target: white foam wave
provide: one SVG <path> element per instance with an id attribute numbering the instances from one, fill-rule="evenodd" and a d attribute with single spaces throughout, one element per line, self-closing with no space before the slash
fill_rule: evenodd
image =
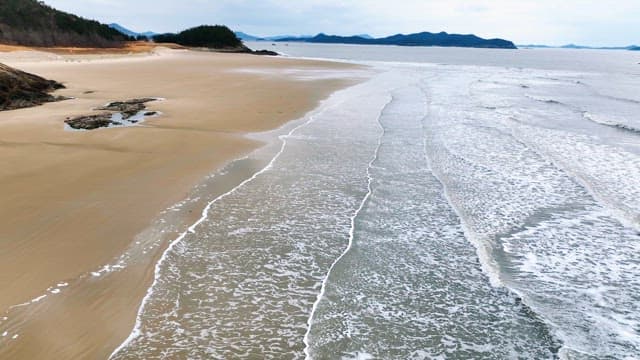
<path id="1" fill-rule="evenodd" d="M 365 351 L 361 351 L 353 353 L 352 353 L 342 356 L 342 360 L 372 360 L 376 358 L 371 354 L 370 354 Z"/>
<path id="2" fill-rule="evenodd" d="M 492 254 L 491 244 L 480 240 L 466 220 L 456 203 L 452 199 L 452 193 L 447 184 L 442 178 L 442 175 L 435 171 L 432 160 L 427 149 L 429 139 L 426 136 L 423 143 L 427 166 L 429 170 L 442 186 L 445 199 L 449 204 L 456 215 L 460 220 L 462 229 L 465 236 L 469 241 L 475 247 L 483 272 L 487 275 L 492 286 L 497 287 L 504 285 L 500 278 L 500 268 Z M 423 128 L 423 132 L 426 132 L 424 125 L 428 116 L 433 116 L 428 113 L 422 122 Z M 421 89 L 426 93 L 427 89 Z"/>
<path id="3" fill-rule="evenodd" d="M 561 104 L 563 103 L 559 101 L 552 98 L 536 96 L 528 94 L 524 95 L 528 98 L 533 100 L 536 101 L 549 104 Z"/>
<path id="4" fill-rule="evenodd" d="M 180 234 L 177 238 L 171 241 L 156 264 L 154 271 L 154 279 L 151 285 L 148 289 L 137 312 L 135 325 L 128 337 L 110 354 L 109 359 L 111 359 L 130 344 L 134 340 L 141 335 L 142 319 L 142 314 L 146 305 L 149 301 L 154 292 L 154 288 L 158 283 L 162 266 L 166 260 L 168 255 L 188 234 L 192 234 L 196 232 L 197 227 L 207 219 L 210 210 L 216 203 L 234 193 L 264 173 L 270 170 L 286 148 L 288 138 L 292 136 L 299 129 L 313 122 L 318 111 L 309 114 L 306 121 L 292 128 L 287 134 L 279 136 L 281 143 L 281 147 L 265 167 L 255 173 L 227 192 L 220 195 L 208 203 L 201 213 L 201 217 L 186 230 Z M 324 111 L 323 105 L 326 101 L 319 107 L 319 112 Z"/>
<path id="5" fill-rule="evenodd" d="M 352 247 L 353 243 L 355 228 L 355 220 L 364 207 L 367 201 L 370 197 L 372 193 L 372 184 L 373 178 L 371 174 L 371 170 L 374 163 L 378 158 L 379 151 L 381 146 L 382 137 L 384 134 L 384 129 L 380 122 L 380 118 L 384 110 L 393 99 L 390 97 L 388 101 L 383 107 L 377 117 L 377 123 L 380 128 L 382 133 L 380 135 L 374 153 L 373 157 L 368 164 L 366 172 L 367 178 L 367 192 L 360 203 L 359 207 L 355 211 L 350 220 L 350 227 L 349 231 L 348 244 L 343 252 L 330 266 L 322 282 L 321 289 L 312 307 L 307 323 L 307 330 L 303 339 L 305 346 L 304 352 L 307 359 L 311 359 L 312 357 L 310 353 L 310 335 L 313 318 L 320 302 L 325 293 L 326 289 L 327 281 L 333 269 L 336 265 L 349 251 Z"/>
<path id="6" fill-rule="evenodd" d="M 635 126 L 631 124 L 625 122 L 608 119 L 598 115 L 585 111 L 582 116 L 587 120 L 603 125 L 609 126 L 629 131 L 636 132 L 640 133 L 640 127 Z"/>

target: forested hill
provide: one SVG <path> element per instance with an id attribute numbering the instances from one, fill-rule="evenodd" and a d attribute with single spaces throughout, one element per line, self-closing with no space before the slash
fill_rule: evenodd
<path id="1" fill-rule="evenodd" d="M 212 26 L 210 25 L 204 25 L 188 29 L 176 34 L 171 33 L 165 34 L 161 34 L 153 36 L 153 41 L 161 43 L 174 43 L 191 47 L 202 47 L 214 49 L 222 49 L 235 50 L 246 49 L 235 33 L 225 26 L 219 25 Z"/>
<path id="2" fill-rule="evenodd" d="M 108 26 L 93 20 L 88 20 L 75 15 L 56 10 L 41 1 L 31 0 L 0 0 L 0 43 L 29 46 L 41 46 L 45 47 L 58 46 L 99 47 L 116 47 L 122 45 L 129 37 Z"/>

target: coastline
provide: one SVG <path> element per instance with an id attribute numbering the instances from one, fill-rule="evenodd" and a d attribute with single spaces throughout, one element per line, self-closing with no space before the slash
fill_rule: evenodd
<path id="1" fill-rule="evenodd" d="M 192 193 L 194 187 L 212 172 L 260 147 L 263 143 L 243 134 L 273 130 L 308 112 L 331 93 L 354 82 L 349 78 L 323 75 L 313 78 L 295 75 L 307 72 L 339 72 L 356 69 L 353 65 L 324 62 L 160 49 L 142 57 L 113 56 L 107 59 L 92 55 L 40 60 L 32 53 L 26 58 L 0 55 L 0 62 L 66 83 L 67 89 L 55 93 L 76 99 L 32 108 L 0 113 L 0 159 L 8 165 L 0 169 L 0 195 L 4 200 L 0 209 L 0 283 L 3 289 L 0 299 L 0 311 L 8 314 L 6 320 L 0 313 L 0 334 L 8 330 L 7 341 L 0 337 L 0 355 L 15 358 L 37 358 L 106 357 L 131 331 L 139 304 L 152 279 L 154 264 L 170 240 L 195 221 L 207 201 L 196 196 L 179 209 L 175 223 L 168 231 L 149 230 L 157 216 Z M 162 116 L 148 120 L 140 126 L 97 130 L 81 133 L 64 131 L 64 117 L 82 114 L 109 101 L 146 96 L 161 97 L 166 101 L 150 103 L 150 108 L 161 112 Z M 149 247 L 137 247 L 139 258 L 133 259 L 127 267 L 106 276 L 96 271 L 130 249 L 135 239 Z M 249 173 L 216 185 L 220 192 Z M 44 293 L 47 297 L 23 307 L 10 307 L 40 298 Z"/>

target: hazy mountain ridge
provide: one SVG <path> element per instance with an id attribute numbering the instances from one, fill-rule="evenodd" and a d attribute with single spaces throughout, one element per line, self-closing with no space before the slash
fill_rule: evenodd
<path id="1" fill-rule="evenodd" d="M 45 47 L 54 46 L 108 47 L 121 46 L 129 37 L 110 27 L 93 20 L 88 20 L 75 15 L 57 10 L 39 1 L 33 0 L 0 0 L 0 42 L 11 44 L 29 46 L 41 46 Z"/>
<path id="2" fill-rule="evenodd" d="M 234 33 L 236 36 L 238 38 L 243 41 L 255 41 L 266 40 L 266 38 L 264 38 L 252 35 L 239 31 L 234 31 Z"/>
<path id="3" fill-rule="evenodd" d="M 236 36 L 240 39 L 244 41 L 276 41 L 282 39 L 288 39 L 292 38 L 297 39 L 307 39 L 315 37 L 312 35 L 281 35 L 267 36 L 263 37 L 249 34 L 241 31 L 235 31 Z M 353 35 L 359 37 L 366 39 L 373 39 L 372 35 L 364 34 Z"/>
<path id="4" fill-rule="evenodd" d="M 125 35 L 136 38 L 142 37 L 151 38 L 156 35 L 159 35 L 156 33 L 151 31 L 141 32 L 136 32 L 129 29 L 117 23 L 108 24 L 109 27 L 116 30 Z"/>
<path id="5" fill-rule="evenodd" d="M 628 50 L 635 51 L 640 50 L 640 46 L 635 45 L 623 46 L 603 46 L 605 47 L 590 46 L 571 44 L 564 45 L 560 46 L 544 45 L 540 44 L 528 44 L 526 45 L 518 45 L 519 48 L 538 48 L 547 49 L 545 48 L 552 49 L 582 49 L 605 50 Z"/>

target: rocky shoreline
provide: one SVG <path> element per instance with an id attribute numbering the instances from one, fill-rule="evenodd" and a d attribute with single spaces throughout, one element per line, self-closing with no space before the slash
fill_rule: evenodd
<path id="1" fill-rule="evenodd" d="M 97 108 L 96 110 L 108 111 L 99 114 L 85 115 L 66 119 L 65 122 L 72 130 L 92 130 L 100 128 L 132 125 L 137 123 L 147 117 L 158 115 L 158 111 L 147 111 L 146 103 L 158 100 L 157 98 L 138 98 L 122 101 L 118 101 L 112 102 L 102 107 Z"/>
<path id="2" fill-rule="evenodd" d="M 262 49 L 264 50 L 251 50 L 250 54 L 262 56 L 280 56 L 280 54 L 274 51 L 268 50 Z"/>
<path id="3" fill-rule="evenodd" d="M 261 56 L 280 56 L 280 54 L 274 51 L 264 49 L 260 50 L 253 50 L 244 45 L 236 47 L 222 48 L 200 48 L 194 47 L 190 49 L 194 50 L 205 51 L 221 53 L 226 53 L 245 54 Z"/>
<path id="4" fill-rule="evenodd" d="M 10 67 L 0 63 L 0 111 L 11 110 L 41 105 L 45 103 L 66 100 L 70 98 L 51 95 L 50 93 L 56 90 L 65 88 L 62 84 L 52 80 L 48 80 L 36 75 L 21 71 Z"/>

